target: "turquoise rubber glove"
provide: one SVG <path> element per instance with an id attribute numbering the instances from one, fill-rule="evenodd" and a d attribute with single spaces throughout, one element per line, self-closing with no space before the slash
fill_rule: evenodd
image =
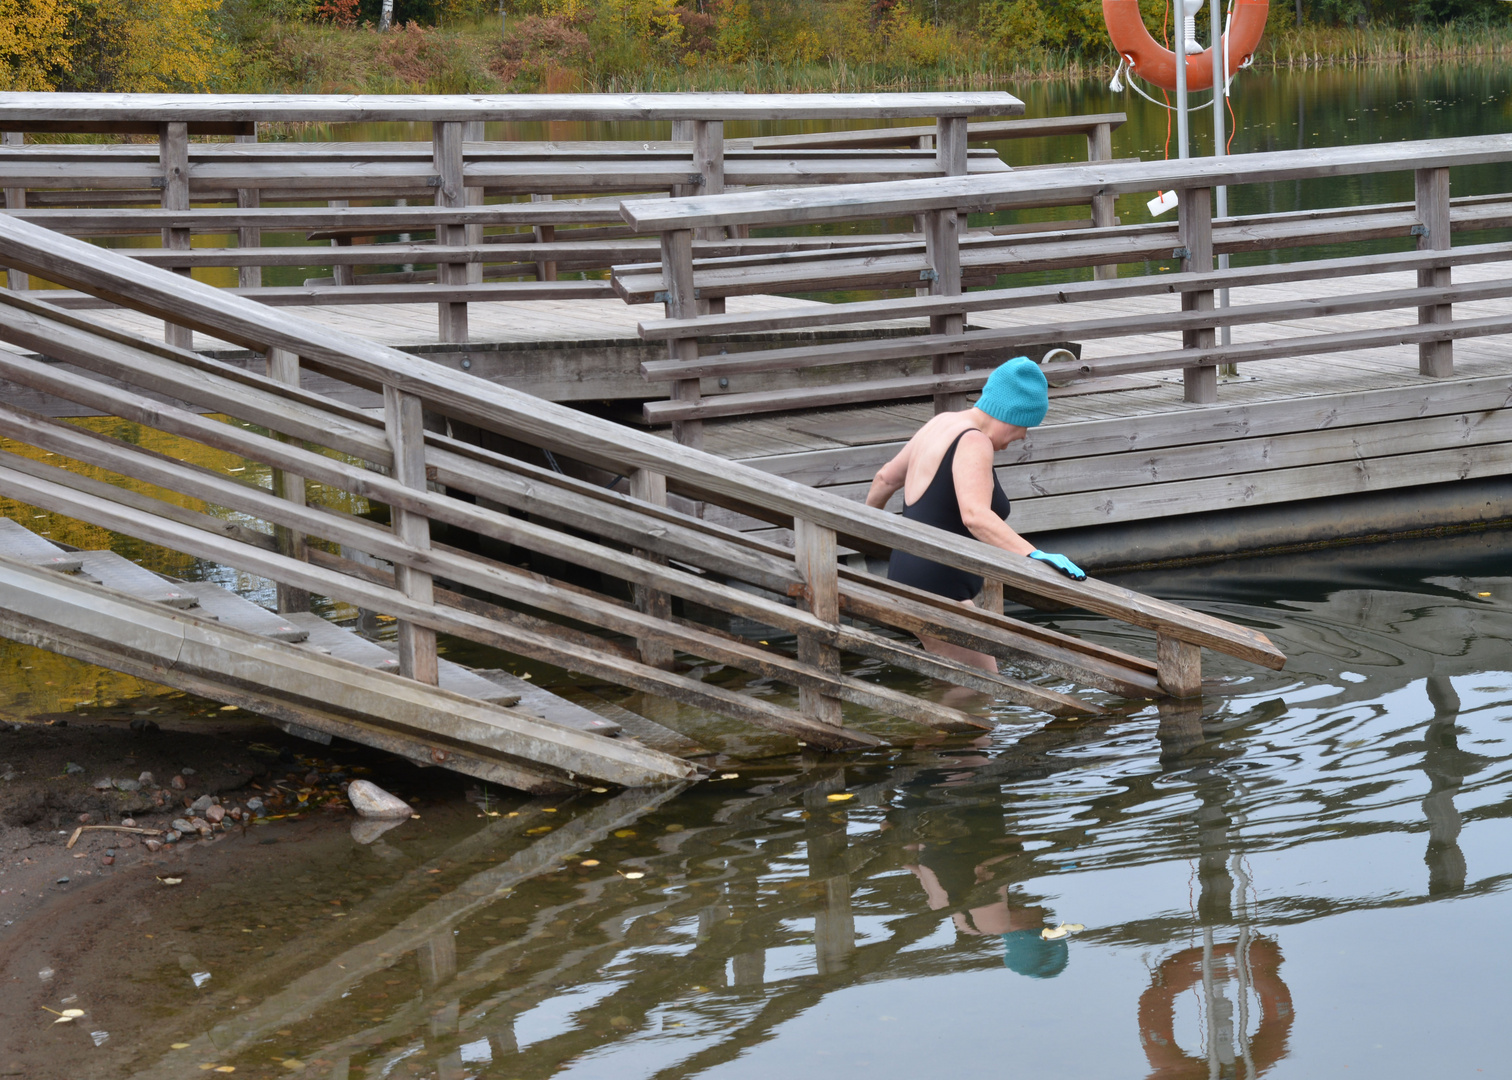
<path id="1" fill-rule="evenodd" d="M 1085 580 L 1087 576 L 1077 565 L 1064 555 L 1036 550 L 1030 553 L 1028 557 L 1047 563 L 1074 580 L 1079 581 Z"/>

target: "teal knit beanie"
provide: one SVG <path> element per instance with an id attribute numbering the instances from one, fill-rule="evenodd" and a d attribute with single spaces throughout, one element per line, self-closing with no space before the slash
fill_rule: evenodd
<path id="1" fill-rule="evenodd" d="M 975 407 L 1002 422 L 1028 428 L 1036 426 L 1042 422 L 1048 410 L 1048 382 L 1038 365 L 1023 355 L 1004 363 L 995 369 L 988 379 Z"/>

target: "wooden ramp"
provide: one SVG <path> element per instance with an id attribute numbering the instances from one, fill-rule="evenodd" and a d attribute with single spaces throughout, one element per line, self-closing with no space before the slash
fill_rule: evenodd
<path id="1" fill-rule="evenodd" d="M 70 575 L 48 567 L 50 543 L 38 537 L 40 560 L 0 554 L 0 634 L 256 712 L 296 734 L 327 743 L 335 735 L 397 753 L 425 766 L 440 765 L 506 786 L 544 793 L 574 789 L 579 778 L 632 786 L 674 782 L 698 775 L 696 766 L 628 739 L 585 732 L 600 719 L 558 698 L 555 714 L 583 713 L 572 726 L 544 719 L 518 707 L 518 695 L 456 664 L 440 689 L 427 688 L 382 669 L 371 649 L 387 659 L 388 651 L 311 614 L 297 617 L 298 631 L 271 613 L 213 585 L 199 583 L 185 591 L 110 552 L 81 552 L 84 570 Z M 90 580 L 88 568 L 118 562 L 138 572 L 118 574 L 115 587 Z M 18 526 L 7 521 L 0 534 L 10 540 Z M 517 755 L 525 744 L 535 748 L 529 759 Z"/>

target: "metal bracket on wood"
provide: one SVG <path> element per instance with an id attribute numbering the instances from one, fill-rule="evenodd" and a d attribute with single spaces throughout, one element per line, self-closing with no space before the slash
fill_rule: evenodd
<path id="1" fill-rule="evenodd" d="M 432 175 L 426 178 L 427 187 L 438 187 L 442 186 L 442 178 L 438 175 Z"/>
<path id="2" fill-rule="evenodd" d="M 705 176 L 700 173 L 688 173 L 685 183 L 694 186 L 703 186 L 705 182 Z"/>
<path id="3" fill-rule="evenodd" d="M 927 269 L 920 271 L 919 280 L 932 282 L 938 280 L 938 273 L 933 269 Z"/>
<path id="4" fill-rule="evenodd" d="M 1426 237 L 1430 235 L 1430 231 L 1427 225 L 1423 224 L 1416 224 L 1411 227 L 1409 235 L 1416 236 Z"/>
<path id="5" fill-rule="evenodd" d="M 670 299 L 669 291 L 664 290 L 653 293 L 652 302 L 657 303 L 668 303 Z M 693 293 L 694 299 L 700 299 L 701 290 L 694 288 Z"/>
<path id="6" fill-rule="evenodd" d="M 149 186 L 155 189 L 164 189 L 166 186 L 166 179 L 163 177 L 154 177 L 150 179 Z"/>
<path id="7" fill-rule="evenodd" d="M 1186 247 L 1179 247 L 1172 250 L 1171 258 L 1176 259 L 1187 259 L 1191 257 L 1190 249 Z"/>

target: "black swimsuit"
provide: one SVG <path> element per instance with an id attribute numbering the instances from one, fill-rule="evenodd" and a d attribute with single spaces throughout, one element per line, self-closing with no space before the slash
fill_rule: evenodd
<path id="1" fill-rule="evenodd" d="M 981 591 L 983 579 L 963 570 L 930 561 L 901 550 L 893 550 L 889 564 L 888 579 L 926 590 L 957 601 L 971 599 Z M 913 505 L 905 504 L 901 516 L 966 537 L 972 536 L 962 520 L 953 478 L 953 462 L 959 439 L 967 432 L 963 431 L 952 442 L 943 456 L 927 489 Z M 994 476 L 991 509 L 994 514 L 1006 519 L 1010 511 L 1010 503 Z"/>

